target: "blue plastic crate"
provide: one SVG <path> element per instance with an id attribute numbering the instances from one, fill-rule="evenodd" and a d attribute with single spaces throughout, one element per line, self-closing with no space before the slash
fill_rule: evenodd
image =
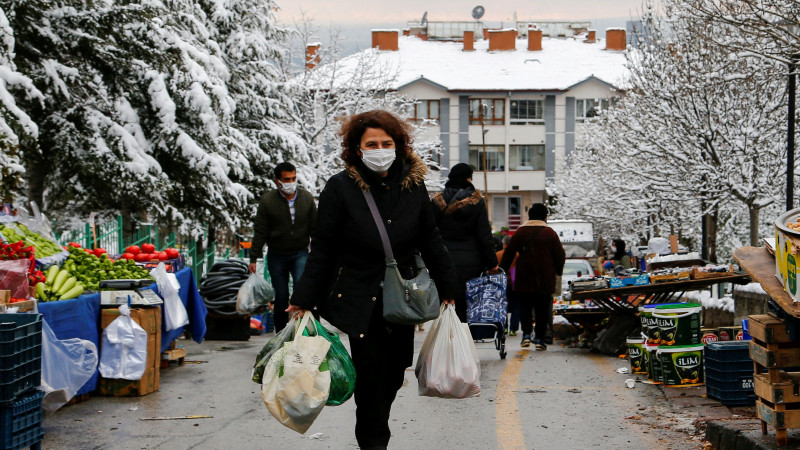
<path id="1" fill-rule="evenodd" d="M 753 393 L 754 389 L 753 373 L 745 374 L 740 374 L 733 380 L 734 376 L 728 375 L 724 375 L 724 379 L 718 378 L 719 373 L 715 371 L 712 372 L 706 371 L 706 385 L 724 391 L 732 393 L 736 392 Z"/>
<path id="2" fill-rule="evenodd" d="M 24 434 L 33 427 L 40 429 L 42 418 L 42 400 L 44 395 L 44 391 L 37 391 L 32 394 L 21 398 L 9 406 L 4 407 L 0 407 L 0 448 L 6 449 L 13 448 L 19 448 L 14 443 L 17 436 Z"/>
<path id="3" fill-rule="evenodd" d="M 41 340 L 42 320 L 40 314 L 0 314 L 0 357 L 5 357 L 20 353 L 20 352 L 34 347 L 41 346 Z M 0 367 L 5 367 L 7 362 L 2 360 L 3 364 Z"/>
<path id="4" fill-rule="evenodd" d="M 710 358 L 716 361 L 731 361 L 740 362 L 745 360 L 751 362 L 749 355 L 749 341 L 720 341 L 706 344 L 704 354 L 706 358 Z"/>
<path id="5" fill-rule="evenodd" d="M 14 450 L 26 448 L 41 448 L 40 444 L 44 436 L 44 432 L 40 425 L 21 432 L 11 437 L 11 444 L 6 447 L 0 447 L 0 450 Z"/>
<path id="6" fill-rule="evenodd" d="M 729 381 L 737 381 L 745 377 L 753 378 L 754 371 L 751 363 L 749 369 L 743 370 L 733 370 L 725 368 L 720 369 L 719 366 L 708 365 L 706 360 L 704 366 L 705 372 L 714 378 L 715 380 L 728 382 Z"/>
<path id="7" fill-rule="evenodd" d="M 19 395 L 37 387 L 41 384 L 41 357 L 33 360 L 10 367 L 6 367 L 0 368 L 0 404 L 13 403 Z"/>
<path id="8" fill-rule="evenodd" d="M 727 392 L 716 388 L 707 384 L 706 387 L 708 397 L 718 400 L 724 405 L 729 406 L 739 406 L 754 405 L 757 397 L 755 394 L 743 391 Z"/>

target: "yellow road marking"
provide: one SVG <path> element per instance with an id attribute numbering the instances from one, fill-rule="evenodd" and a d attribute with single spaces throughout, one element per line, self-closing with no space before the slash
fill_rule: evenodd
<path id="1" fill-rule="evenodd" d="M 517 402 L 516 394 L 519 387 L 517 386 L 523 363 L 529 354 L 529 350 L 520 350 L 506 365 L 498 381 L 495 403 L 496 433 L 498 442 L 498 448 L 502 450 L 525 449 L 524 435 Z"/>

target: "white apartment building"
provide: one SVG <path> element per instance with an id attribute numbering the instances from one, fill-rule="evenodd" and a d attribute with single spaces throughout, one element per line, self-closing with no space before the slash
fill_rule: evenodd
<path id="1" fill-rule="evenodd" d="M 595 31 L 569 37 L 543 37 L 542 30 L 532 26 L 519 34 L 516 29 L 488 30 L 477 24 L 472 30 L 467 22 L 449 26 L 428 22 L 427 28 L 447 30 L 448 37 L 427 36 L 425 27 L 414 27 L 402 33 L 398 30 L 373 30 L 371 51 L 381 65 L 397 73 L 391 88 L 403 95 L 417 100 L 412 120 L 429 123 L 428 137 L 439 136 L 444 150 L 441 165 L 446 168 L 465 161 L 474 167 L 473 184 L 485 194 L 492 224 L 496 231 L 505 226 L 514 229 L 527 218 L 527 209 L 534 202 L 546 200 L 545 180 L 558 176 L 565 159 L 575 148 L 575 136 L 585 120 L 609 105 L 613 98 L 620 95 L 625 73 L 625 29 L 608 29 L 606 40 L 595 39 Z M 452 40 L 453 28 L 464 35 L 461 41 Z M 349 59 L 359 60 L 358 54 L 344 59 Z"/>

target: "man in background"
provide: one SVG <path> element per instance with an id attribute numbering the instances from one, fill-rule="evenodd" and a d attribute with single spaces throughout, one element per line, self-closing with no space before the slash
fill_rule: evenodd
<path id="1" fill-rule="evenodd" d="M 308 248 L 317 213 L 316 206 L 313 197 L 308 191 L 297 187 L 296 168 L 291 163 L 283 162 L 277 165 L 274 170 L 275 181 L 278 189 L 268 191 L 261 197 L 253 226 L 254 233 L 250 255 L 250 272 L 255 274 L 257 258 L 263 257 L 263 248 L 266 243 L 268 250 L 266 261 L 275 295 L 273 315 L 276 333 L 282 330 L 288 322 L 287 309 L 289 297 L 289 275 L 294 283 L 298 281 L 303 272 L 308 255 Z"/>

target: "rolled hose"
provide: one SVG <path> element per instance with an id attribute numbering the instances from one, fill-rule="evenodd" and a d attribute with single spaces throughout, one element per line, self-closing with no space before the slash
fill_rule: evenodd
<path id="1" fill-rule="evenodd" d="M 236 310 L 236 304 L 238 291 L 245 282 L 249 274 L 249 268 L 246 263 L 236 260 L 217 261 L 201 279 L 199 291 L 208 310 L 220 315 L 231 316 L 241 315 Z"/>

